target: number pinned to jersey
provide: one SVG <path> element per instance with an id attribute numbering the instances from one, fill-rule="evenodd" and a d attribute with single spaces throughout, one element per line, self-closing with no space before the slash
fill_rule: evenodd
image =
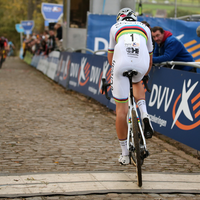
<path id="1" fill-rule="evenodd" d="M 140 45 L 140 36 L 139 35 L 134 33 L 131 34 L 127 33 L 129 34 L 125 34 L 124 37 L 124 43 L 126 47 L 139 47 Z"/>

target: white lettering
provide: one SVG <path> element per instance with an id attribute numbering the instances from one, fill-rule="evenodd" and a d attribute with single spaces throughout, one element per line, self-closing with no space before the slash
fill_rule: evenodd
<path id="1" fill-rule="evenodd" d="M 100 68 L 93 66 L 92 65 L 90 77 L 90 82 L 96 83 L 97 85 L 100 76 L 101 70 Z"/>
<path id="2" fill-rule="evenodd" d="M 69 81 L 69 85 L 71 85 L 75 87 L 77 86 L 77 83 L 74 81 Z"/>
<path id="3" fill-rule="evenodd" d="M 70 77 L 74 77 L 77 78 L 78 77 L 79 65 L 78 63 L 71 63 L 70 76 Z"/>
<path id="4" fill-rule="evenodd" d="M 153 85 L 150 98 L 149 102 L 149 106 L 152 107 L 153 107 L 156 102 L 157 95 L 158 91 L 158 89 L 157 85 L 153 84 Z M 153 97 L 154 96 L 154 100 L 152 99 Z M 155 93 L 155 97 L 154 94 L 154 92 Z"/>
<path id="5" fill-rule="evenodd" d="M 90 86 L 88 87 L 88 91 L 89 91 L 95 95 L 97 92 L 98 91 L 94 88 Z"/>
<path id="6" fill-rule="evenodd" d="M 64 67 L 63 73 L 63 77 L 65 77 L 67 74 L 68 65 L 70 61 L 70 56 L 68 56 L 65 64 Z"/>
<path id="7" fill-rule="evenodd" d="M 162 86 L 159 86 L 158 96 L 157 101 L 157 109 L 159 109 L 163 101 L 165 95 L 166 89 L 166 87 L 165 87 L 163 92 L 162 95 L 162 97 L 161 94 Z M 161 98 L 159 97 L 161 96 Z"/>
<path id="8" fill-rule="evenodd" d="M 170 104 L 175 90 L 173 88 L 169 99 L 168 101 L 168 97 L 169 89 L 168 87 L 165 99 L 165 103 L 164 110 L 166 113 L 168 109 Z"/>
<path id="9" fill-rule="evenodd" d="M 172 100 L 173 94 L 174 94 L 174 90 L 173 88 L 170 96 L 171 97 L 167 97 L 169 96 L 169 89 L 168 87 L 164 87 L 163 93 L 162 91 L 162 86 L 159 86 L 159 89 L 157 85 L 153 84 L 152 90 L 149 102 L 149 106 L 152 107 L 155 105 L 155 104 L 157 100 L 157 109 L 160 109 L 161 106 L 164 99 L 165 99 L 164 106 L 164 110 L 166 113 L 168 109 Z"/>
<path id="10" fill-rule="evenodd" d="M 45 12 L 51 12 L 52 8 L 50 7 L 44 6 L 43 8 Z"/>
<path id="11" fill-rule="evenodd" d="M 151 122 L 153 122 L 159 124 L 161 128 L 162 126 L 166 127 L 167 123 L 167 121 L 160 118 L 160 116 L 158 117 L 157 118 L 154 114 L 154 116 L 149 114 Z"/>
<path id="12" fill-rule="evenodd" d="M 100 42 L 104 44 L 104 49 L 102 49 L 107 51 L 108 49 L 108 41 L 106 39 L 98 37 L 95 37 L 94 50 L 94 51 L 101 50 L 99 48 L 99 44 Z M 99 52 L 96 54 L 101 55 L 105 54 L 105 52 Z"/>

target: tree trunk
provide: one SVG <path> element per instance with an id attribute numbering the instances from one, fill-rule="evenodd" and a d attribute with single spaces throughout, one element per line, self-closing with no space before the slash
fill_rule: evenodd
<path id="1" fill-rule="evenodd" d="M 33 18 L 34 7 L 33 0 L 28 0 L 28 10 L 27 8 L 28 11 L 27 16 L 27 20 L 32 20 Z"/>

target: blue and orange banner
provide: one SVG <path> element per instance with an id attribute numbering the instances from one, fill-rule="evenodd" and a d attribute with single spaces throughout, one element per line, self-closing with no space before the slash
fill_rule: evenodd
<path id="1" fill-rule="evenodd" d="M 200 150 L 199 140 L 200 138 L 200 93 L 199 91 L 200 85 L 199 81 L 200 75 L 195 73 L 172 69 L 159 67 L 153 67 L 152 71 L 151 69 L 149 84 L 152 93 L 146 93 L 146 97 L 148 109 L 151 118 L 152 124 L 155 130 L 165 135 L 189 146 L 195 149 Z"/>
<path id="2" fill-rule="evenodd" d="M 71 62 L 72 57 L 72 53 L 68 52 L 62 52 L 61 51 L 59 60 L 56 71 L 54 78 L 54 82 L 55 81 L 61 85 L 66 88 L 68 87 L 69 77 Z"/>
<path id="3" fill-rule="evenodd" d="M 108 100 L 101 93 L 101 79 L 103 75 L 109 80 L 110 80 L 111 75 L 111 71 L 110 66 L 107 60 L 107 57 L 87 54 L 77 53 L 73 53 L 71 61 L 69 77 L 69 81 L 68 88 L 84 94 L 95 99 L 106 106 L 108 104 Z"/>

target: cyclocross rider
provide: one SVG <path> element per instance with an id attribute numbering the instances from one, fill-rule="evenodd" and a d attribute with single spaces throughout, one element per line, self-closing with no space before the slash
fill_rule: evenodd
<path id="1" fill-rule="evenodd" d="M 116 130 L 119 141 L 121 146 L 122 152 L 119 158 L 119 162 L 124 165 L 125 165 L 130 163 L 129 156 L 129 152 L 127 149 L 127 134 L 128 128 L 127 123 L 128 103 L 129 87 L 130 87 L 128 78 L 123 76 L 123 72 L 127 70 L 135 70 L 139 73 L 132 79 L 133 85 L 133 93 L 137 104 L 139 108 L 142 121 L 143 125 L 145 138 L 152 138 L 153 130 L 147 111 L 145 97 L 145 91 L 143 86 L 141 82 L 142 78 L 150 72 L 152 64 L 152 56 L 153 48 L 150 29 L 146 25 L 142 23 L 137 21 L 137 18 L 133 11 L 129 8 L 124 8 L 119 11 L 117 18 L 117 23 L 112 26 L 110 30 L 110 38 L 108 52 L 108 59 L 109 63 L 112 67 L 111 87 L 113 96 L 115 100 L 116 104 Z"/>

